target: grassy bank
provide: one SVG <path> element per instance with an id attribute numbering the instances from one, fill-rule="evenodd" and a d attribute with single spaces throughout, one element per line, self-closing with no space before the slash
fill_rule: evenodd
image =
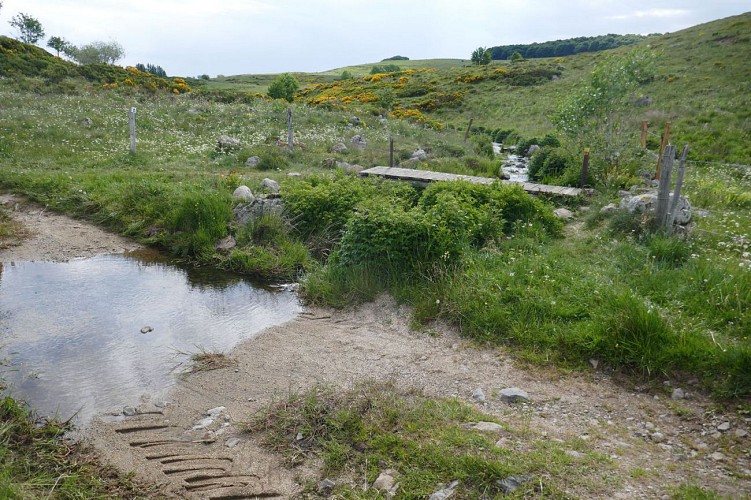
<path id="1" fill-rule="evenodd" d="M 0 402 L 0 498 L 49 498 L 62 499 L 85 498 L 158 498 L 159 494 L 151 487 L 136 483 L 112 469 L 102 466 L 93 455 L 80 446 L 69 443 L 64 437 L 65 425 L 55 421 L 37 418 L 20 403 L 6 396 Z"/>

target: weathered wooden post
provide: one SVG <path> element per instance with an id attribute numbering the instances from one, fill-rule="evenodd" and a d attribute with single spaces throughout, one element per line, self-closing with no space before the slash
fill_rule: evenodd
<path id="1" fill-rule="evenodd" d="M 640 141 L 641 147 L 642 149 L 646 149 L 647 139 L 648 125 L 648 121 L 644 120 L 642 121 L 641 122 L 641 134 Z"/>
<path id="2" fill-rule="evenodd" d="M 670 183 L 673 164 L 675 157 L 675 147 L 671 145 L 667 145 L 665 149 L 662 161 L 662 174 L 659 181 L 658 190 L 657 203 L 655 212 L 656 224 L 661 228 L 666 228 L 670 198 Z"/>
<path id="3" fill-rule="evenodd" d="M 588 176 L 588 170 L 590 154 L 590 148 L 584 148 L 584 155 L 581 175 L 579 188 L 583 188 L 586 184 Z"/>
<path id="4" fill-rule="evenodd" d="M 290 105 L 287 111 L 287 115 L 288 137 L 288 148 L 290 152 L 292 152 L 294 143 L 293 126 L 292 115 L 293 117 L 292 109 Z"/>
<path id="5" fill-rule="evenodd" d="M 389 165 L 392 169 L 394 166 L 394 139 L 393 135 L 390 135 L 389 142 Z"/>
<path id="6" fill-rule="evenodd" d="M 666 122 L 663 135 L 659 153 L 656 172 L 655 179 L 659 180 L 661 176 L 661 164 L 664 154 L 665 149 L 669 143 L 671 124 L 671 122 Z"/>
<path id="7" fill-rule="evenodd" d="M 685 145 L 680 158 L 679 167 L 676 180 L 676 183 L 667 218 L 665 228 L 668 234 L 672 232 L 681 193 L 683 180 L 685 172 L 689 147 L 688 145 Z"/>
<path id="8" fill-rule="evenodd" d="M 130 154 L 136 154 L 136 130 L 135 121 L 136 107 L 131 107 L 129 110 L 129 119 L 130 141 Z"/>
<path id="9" fill-rule="evenodd" d="M 470 120 L 467 128 L 465 132 L 464 139 L 465 143 L 468 140 L 471 129 L 473 122 L 473 118 L 470 118 Z"/>

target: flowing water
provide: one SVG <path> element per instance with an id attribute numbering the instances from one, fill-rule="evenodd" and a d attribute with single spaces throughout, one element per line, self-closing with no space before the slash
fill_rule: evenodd
<path id="1" fill-rule="evenodd" d="M 227 352 L 240 341 L 252 337 L 266 327 L 288 321 L 302 309 L 294 292 L 261 287 L 240 276 L 213 270 L 177 267 L 150 251 L 127 255 L 110 255 L 61 263 L 37 262 L 5 263 L 0 269 L 0 357 L 3 363 L 0 379 L 14 397 L 26 401 L 42 415 L 55 415 L 64 420 L 74 417 L 76 424 L 83 425 L 98 413 L 137 404 L 142 396 L 161 397 L 174 383 L 178 373 L 190 364 L 190 355 L 202 352 Z"/>

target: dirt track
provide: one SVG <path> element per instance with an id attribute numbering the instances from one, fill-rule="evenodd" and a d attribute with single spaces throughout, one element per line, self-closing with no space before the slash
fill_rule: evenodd
<path id="1" fill-rule="evenodd" d="M 751 458 L 749 454 L 749 422 L 737 414 L 723 414 L 692 385 L 682 385 L 690 398 L 677 402 L 670 401 L 670 386 L 630 387 L 615 381 L 601 368 L 585 374 L 565 375 L 556 370 L 528 369 L 516 366 L 504 352 L 496 349 L 477 349 L 459 337 L 450 327 L 435 325 L 435 336 L 409 330 L 409 311 L 384 298 L 355 310 L 341 311 L 310 309 L 291 322 L 272 328 L 228 353 L 235 363 L 226 368 L 183 376 L 167 401 L 154 401 L 147 395 L 134 405 L 139 412 L 131 416 L 101 416 L 85 434 L 106 462 L 159 485 L 166 495 L 182 498 L 237 498 L 259 496 L 292 497 L 305 477 L 320 479 L 315 469 L 285 469 L 278 457 L 263 450 L 240 426 L 250 414 L 293 391 L 322 383 L 345 389 L 366 379 L 388 379 L 400 386 L 421 388 L 428 395 L 458 398 L 504 420 L 512 427 L 525 428 L 527 436 L 561 440 L 584 439 L 591 448 L 613 459 L 611 468 L 604 472 L 618 478 L 607 492 L 571 491 L 574 495 L 657 498 L 669 493 L 668 486 L 691 482 L 737 498 L 751 491 Z M 36 235 L 19 247 L 0 251 L 0 260 L 61 260 L 107 252 L 135 249 L 137 245 L 78 221 L 41 211 L 31 206 L 13 212 Z M 508 406 L 493 395 L 505 387 L 520 387 L 530 394 L 531 404 Z M 487 396 L 486 402 L 473 401 L 472 392 L 481 387 Z M 519 435 L 510 435 L 509 446 L 522 446 Z M 722 433 L 716 428 L 727 420 L 731 430 Z M 224 406 L 209 422 L 208 410 Z"/>

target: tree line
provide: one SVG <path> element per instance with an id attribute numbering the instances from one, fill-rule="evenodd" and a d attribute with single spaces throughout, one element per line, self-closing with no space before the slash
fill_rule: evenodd
<path id="1" fill-rule="evenodd" d="M 485 49 L 490 52 L 492 60 L 509 60 L 513 54 L 518 52 L 523 58 L 563 57 L 583 52 L 593 52 L 616 48 L 620 46 L 634 44 L 654 35 L 625 34 L 627 35 L 608 34 L 591 37 L 577 37 L 568 39 L 542 42 L 537 42 L 530 44 L 519 44 L 498 46 Z"/>

